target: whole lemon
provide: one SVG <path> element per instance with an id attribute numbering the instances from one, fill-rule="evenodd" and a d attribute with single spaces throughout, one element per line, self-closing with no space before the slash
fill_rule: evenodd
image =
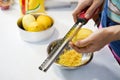
<path id="1" fill-rule="evenodd" d="M 72 40 L 73 44 L 74 43 L 79 40 L 85 39 L 86 38 L 93 33 L 92 30 L 85 28 L 81 28 L 79 32 L 78 32 L 76 36 L 74 36 L 74 38 Z"/>
<path id="2" fill-rule="evenodd" d="M 29 14 L 25 15 L 24 14 L 22 21 L 23 28 L 26 30 L 28 30 L 28 27 L 32 24 L 29 24 L 35 21 L 35 17 L 33 15 Z"/>
<path id="3" fill-rule="evenodd" d="M 52 27 L 50 26 L 54 23 L 53 22 L 52 18 L 46 15 L 40 15 L 39 17 L 38 15 L 37 21 L 39 24 L 40 26 L 41 24 L 44 25 L 45 30 L 46 29 L 50 27 Z"/>
<path id="4" fill-rule="evenodd" d="M 24 29 L 28 31 L 33 32 L 42 31 L 48 29 L 50 27 L 52 27 L 50 26 L 54 23 L 53 22 L 52 18 L 46 15 L 40 15 L 37 17 L 33 16 L 35 15 L 29 14 L 27 14 L 23 16 L 22 23 Z"/>
<path id="5" fill-rule="evenodd" d="M 32 32 L 36 32 L 45 30 L 42 24 L 37 24 L 39 23 L 35 21 L 31 23 L 30 24 L 27 29 L 28 31 Z"/>

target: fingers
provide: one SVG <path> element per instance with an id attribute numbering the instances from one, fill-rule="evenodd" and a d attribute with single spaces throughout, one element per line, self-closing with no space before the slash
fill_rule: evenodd
<path id="1" fill-rule="evenodd" d="M 74 44 L 78 47 L 84 47 L 90 44 L 90 41 L 88 39 L 85 39 L 83 40 L 78 41 Z"/>
<path id="2" fill-rule="evenodd" d="M 77 6 L 73 12 L 73 15 L 72 13 L 74 21 L 76 22 L 77 21 L 77 17 L 80 12 L 84 9 L 90 5 L 89 2 L 79 2 Z"/>
<path id="3" fill-rule="evenodd" d="M 75 43 L 70 42 L 71 47 L 77 51 L 78 52 L 87 53 L 85 52 L 89 53 L 87 52 L 93 52 L 94 51 L 93 48 L 91 50 L 92 45 L 91 47 L 92 43 L 92 42 L 91 38 L 86 38 L 86 39 L 78 41 L 74 44 Z"/>
<path id="4" fill-rule="evenodd" d="M 90 6 L 87 11 L 85 15 L 86 19 L 89 19 L 93 17 L 93 13 L 94 14 L 98 13 L 98 10 L 97 9 L 101 8 L 98 6 L 102 6 L 101 5 L 103 2 L 103 0 L 85 0 L 87 1 L 83 0 L 83 2 L 79 2 L 77 6 L 73 12 L 73 18 L 75 22 L 77 21 L 77 17 L 80 12 L 87 7 Z M 99 8 L 98 8 L 98 7 L 99 7 Z"/>
<path id="5" fill-rule="evenodd" d="M 91 45 L 91 42 L 88 37 L 88 40 L 86 37 L 86 39 L 78 41 L 74 44 L 75 43 L 70 42 L 71 47 L 77 51 L 79 52 L 83 51 L 82 52 L 86 51 L 90 51 L 89 50 L 88 46 Z"/>
<path id="6" fill-rule="evenodd" d="M 96 1 L 93 3 L 92 4 L 86 12 L 85 17 L 88 19 L 93 17 L 93 13 L 94 15 L 97 14 L 99 12 L 99 8 L 98 7 L 102 4 L 100 4 Z"/>
<path id="7" fill-rule="evenodd" d="M 70 42 L 71 47 L 75 50 L 80 53 L 87 53 L 94 52 L 94 50 L 89 47 L 90 46 L 82 47 L 77 47 L 75 44 L 71 43 Z"/>

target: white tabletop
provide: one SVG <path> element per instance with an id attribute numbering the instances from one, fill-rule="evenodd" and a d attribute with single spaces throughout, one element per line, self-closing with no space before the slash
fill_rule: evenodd
<path id="1" fill-rule="evenodd" d="M 55 21 L 59 22 L 55 27 L 57 28 L 56 29 L 53 35 L 50 39 L 43 42 L 35 43 L 29 43 L 22 40 L 19 34 L 19 32 L 16 24 L 17 20 L 20 16 L 20 13 L 18 9 L 13 7 L 13 8 L 7 11 L 0 11 L 0 38 L 0 80 L 120 80 L 120 67 L 117 63 L 112 54 L 107 46 L 105 47 L 101 50 L 97 52 L 95 52 L 93 60 L 87 65 L 75 70 L 62 70 L 58 68 L 53 65 L 51 67 L 46 74 L 40 71 L 38 68 L 43 61 L 47 56 L 47 52 L 46 50 L 49 43 L 54 40 L 60 38 L 62 38 L 65 34 L 70 28 L 73 24 L 74 23 L 72 18 L 71 11 L 49 11 L 48 13 L 53 16 Z M 93 22 L 91 19 L 85 27 L 88 27 L 93 30 L 95 30 L 97 29 L 93 27 Z"/>

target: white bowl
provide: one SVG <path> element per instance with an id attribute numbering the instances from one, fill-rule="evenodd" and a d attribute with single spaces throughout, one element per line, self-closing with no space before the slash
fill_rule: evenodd
<path id="1" fill-rule="evenodd" d="M 30 42 L 38 42 L 42 41 L 47 40 L 51 37 L 55 29 L 54 25 L 55 21 L 51 27 L 45 30 L 36 32 L 31 32 L 24 30 L 22 23 L 22 17 L 18 19 L 17 24 L 21 38 L 25 41 Z M 36 16 L 41 15 L 47 15 L 47 14 L 35 13 L 31 15 L 34 15 L 36 18 Z M 52 16 L 50 16 L 50 17 L 51 17 Z M 48 16 L 49 16 L 49 15 L 48 15 Z"/>

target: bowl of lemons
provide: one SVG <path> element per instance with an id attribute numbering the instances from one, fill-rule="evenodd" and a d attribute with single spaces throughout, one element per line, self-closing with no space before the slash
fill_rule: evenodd
<path id="1" fill-rule="evenodd" d="M 84 66 L 89 63 L 90 63 L 93 58 L 93 53 L 80 53 L 71 48 L 72 47 L 68 44 L 63 50 L 58 57 L 55 62 L 55 65 L 62 69 L 76 69 L 82 67 L 80 66 Z M 73 44 L 74 43 L 78 40 L 80 40 L 84 39 L 89 36 L 92 32 L 91 30 L 84 28 L 82 28 L 78 33 L 72 40 Z M 50 54 L 53 49 L 58 45 L 62 42 L 60 41 L 64 41 L 62 39 L 58 39 L 54 41 L 49 44 L 47 50 L 48 54 Z"/>
<path id="2" fill-rule="evenodd" d="M 50 15 L 43 13 L 30 13 L 32 14 L 27 14 L 18 19 L 17 23 L 17 27 L 18 26 L 21 37 L 24 41 L 31 42 L 37 42 L 41 41 L 46 40 L 51 37 L 55 29 L 54 25 L 54 21 L 52 17 Z"/>

